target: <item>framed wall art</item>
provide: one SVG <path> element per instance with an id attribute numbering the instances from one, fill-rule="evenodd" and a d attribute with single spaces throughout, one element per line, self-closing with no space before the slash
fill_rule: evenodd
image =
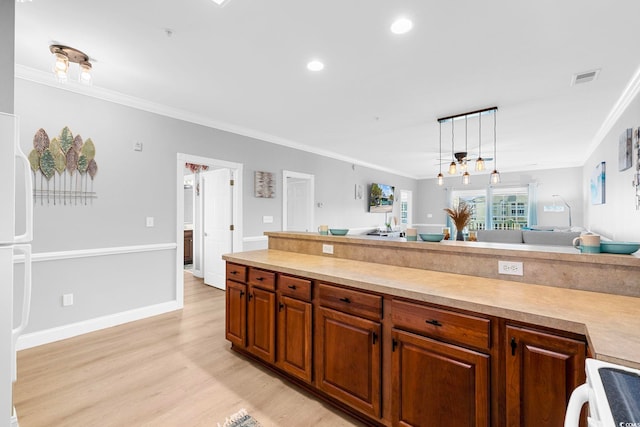
<path id="1" fill-rule="evenodd" d="M 619 151 L 618 155 L 619 167 L 619 171 L 623 171 L 628 169 L 632 166 L 633 152 L 633 128 L 628 128 L 620 135 L 619 140 Z"/>
<path id="2" fill-rule="evenodd" d="M 275 179 L 273 173 L 260 171 L 255 171 L 254 178 L 254 185 L 255 197 L 262 198 L 275 198 Z"/>
<path id="3" fill-rule="evenodd" d="M 595 205 L 604 204 L 605 202 L 605 194 L 606 162 L 600 162 L 595 168 L 591 176 L 590 180 L 590 184 L 591 204 Z"/>

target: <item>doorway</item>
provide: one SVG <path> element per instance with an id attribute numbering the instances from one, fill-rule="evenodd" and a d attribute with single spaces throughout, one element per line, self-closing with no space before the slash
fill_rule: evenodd
<path id="1" fill-rule="evenodd" d="M 309 232 L 314 230 L 314 175 L 283 170 L 283 231 L 304 231 Z"/>
<path id="2" fill-rule="evenodd" d="M 197 180 L 194 180 L 195 189 L 194 194 L 193 243 L 193 267 L 192 272 L 195 276 L 208 278 L 211 285 L 224 289 L 225 280 L 220 280 L 220 270 L 224 278 L 224 260 L 219 256 L 223 253 L 242 251 L 242 179 L 243 165 L 222 160 L 178 153 L 176 166 L 177 174 L 176 189 L 177 199 L 176 222 L 176 301 L 181 308 L 184 301 L 184 281 L 183 277 L 185 212 L 184 173 L 185 165 L 189 163 L 203 166 Z M 216 242 L 215 236 L 222 235 L 222 222 L 226 223 L 226 234 L 219 240 L 227 243 Z M 205 206 L 204 197 L 208 187 L 214 195 L 209 196 L 210 206 Z M 208 243 L 205 237 L 205 227 L 208 227 L 206 231 L 212 238 Z M 205 255 L 207 243 L 209 247 L 210 256 Z M 205 209 L 213 209 L 213 214 L 205 213 Z M 212 216 L 207 225 L 205 219 Z M 221 188 L 224 181 L 226 189 Z"/>

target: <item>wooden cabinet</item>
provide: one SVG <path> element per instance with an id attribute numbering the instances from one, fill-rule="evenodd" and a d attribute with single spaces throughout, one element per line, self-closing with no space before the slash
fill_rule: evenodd
<path id="1" fill-rule="evenodd" d="M 303 301 L 283 295 L 279 297 L 278 320 L 278 331 L 277 335 L 278 349 L 277 363 L 284 371 L 308 382 L 312 381 L 313 374 L 312 365 L 312 303 Z"/>
<path id="2" fill-rule="evenodd" d="M 193 230 L 184 230 L 184 265 L 189 264 L 193 262 Z"/>
<path id="3" fill-rule="evenodd" d="M 311 382 L 313 378 L 312 360 L 313 348 L 313 324 L 312 317 L 313 313 L 312 296 L 312 286 L 310 280 L 280 274 L 278 282 L 278 305 L 277 352 L 277 365 L 286 372 L 307 382 Z"/>
<path id="4" fill-rule="evenodd" d="M 248 272 L 248 295 L 247 322 L 248 350 L 258 357 L 270 363 L 275 363 L 276 353 L 276 304 L 275 283 L 275 273 L 259 269 L 250 268 Z"/>
<path id="5" fill-rule="evenodd" d="M 426 305 L 393 299 L 391 306 L 391 317 L 393 325 L 391 341 L 392 421 L 394 426 L 465 426 L 488 427 L 490 423 L 490 355 L 473 349 L 479 349 L 487 353 L 490 348 L 491 320 Z"/>
<path id="6" fill-rule="evenodd" d="M 573 389 L 585 381 L 586 341 L 570 333 L 537 331 L 528 325 L 516 325 L 516 321 L 403 298 L 375 293 L 243 265 L 227 263 L 226 336 L 236 350 L 264 363 L 299 385 L 348 411 L 366 424 L 391 426 L 562 427 L 567 402 Z"/>
<path id="7" fill-rule="evenodd" d="M 228 280 L 226 283 L 226 310 L 225 314 L 226 324 L 226 338 L 235 345 L 243 347 L 246 345 L 246 293 L 246 285 Z"/>
<path id="8" fill-rule="evenodd" d="M 585 370 L 586 346 L 584 342 L 547 333 L 514 326 L 506 325 L 506 425 L 528 427 L 560 427 L 564 425 L 564 415 L 570 395 L 574 388 L 585 382 Z"/>
<path id="9" fill-rule="evenodd" d="M 324 284 L 319 286 L 319 296 L 320 302 L 345 311 L 341 312 L 329 307 L 318 307 L 317 314 L 316 355 L 317 359 L 317 386 L 328 394 L 359 410 L 376 418 L 381 417 L 381 389 L 382 381 L 381 358 L 381 325 L 380 321 L 382 301 L 381 297 Z M 378 320 L 372 320 L 362 317 L 362 315 Z"/>
<path id="10" fill-rule="evenodd" d="M 392 402 L 393 426 L 436 426 L 440 427 L 477 426 L 489 426 L 490 414 L 489 389 L 489 356 L 478 352 L 395 329 L 392 332 Z"/>

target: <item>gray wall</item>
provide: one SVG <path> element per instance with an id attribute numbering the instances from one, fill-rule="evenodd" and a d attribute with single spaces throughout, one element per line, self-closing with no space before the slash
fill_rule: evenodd
<path id="1" fill-rule="evenodd" d="M 65 126 L 95 143 L 98 169 L 93 188 L 99 197 L 86 205 L 58 205 L 36 202 L 34 212 L 34 253 L 42 253 L 183 242 L 176 242 L 176 156 L 178 152 L 243 164 L 243 233 L 245 237 L 262 235 L 264 231 L 280 230 L 282 217 L 282 169 L 315 175 L 315 199 L 324 205 L 315 211 L 316 224 L 327 223 L 337 227 L 371 227 L 384 224 L 384 214 L 367 213 L 367 199 L 354 200 L 354 185 L 380 182 L 416 192 L 416 180 L 349 164 L 345 162 L 170 118 L 17 78 L 15 83 L 16 113 L 21 116 L 21 146 L 26 153 L 31 152 L 33 136 L 39 128 L 44 128 L 52 139 Z M 175 251 L 165 251 L 49 261 L 35 263 L 32 319 L 27 332 L 34 332 L 169 301 L 175 299 Z M 276 199 L 254 198 L 254 175 L 256 170 L 273 172 L 276 176 Z M 76 301 L 72 307 L 61 307 L 61 295 L 73 292 Z M 147 228 L 144 221 L 147 216 L 155 217 L 155 227 Z M 274 216 L 274 224 L 262 224 L 262 215 Z M 133 151 L 134 140 L 143 142 L 143 152 Z"/>
<path id="2" fill-rule="evenodd" d="M 636 97 L 612 128 L 611 130 L 585 163 L 581 182 L 584 198 L 585 221 L 591 230 L 613 240 L 624 241 L 640 241 L 640 210 L 636 210 L 635 199 L 635 189 L 631 185 L 637 165 L 637 148 L 633 148 L 633 166 L 625 171 L 619 171 L 618 156 L 618 146 L 619 136 L 628 128 L 638 128 L 640 124 L 640 99 Z M 602 161 L 606 161 L 606 203 L 601 205 L 592 205 L 590 199 L 589 180 L 597 164 Z"/>
<path id="3" fill-rule="evenodd" d="M 538 170 L 522 172 L 501 173 L 501 183 L 494 187 L 517 186 L 525 186 L 533 182 L 537 183 L 538 199 L 538 225 L 557 226 L 568 226 L 568 212 L 552 213 L 544 212 L 543 207 L 547 205 L 561 204 L 560 200 L 551 196 L 556 193 L 562 196 L 572 208 L 572 226 L 584 226 L 582 199 L 582 167 L 562 169 Z M 440 224 L 446 222 L 446 215 L 442 209 L 449 206 L 449 195 L 451 190 L 480 189 L 488 187 L 489 175 L 476 175 L 472 175 L 472 184 L 465 186 L 461 184 L 459 176 L 446 178 L 443 187 L 438 186 L 436 179 L 419 180 L 418 201 L 416 208 L 418 213 L 416 222 L 427 224 Z M 428 214 L 432 214 L 432 218 L 428 218 Z"/>
<path id="4" fill-rule="evenodd" d="M 15 0 L 0 0 L 0 40 L 2 44 L 0 51 L 0 112 L 13 113 L 14 109 L 14 66 L 15 15 Z"/>

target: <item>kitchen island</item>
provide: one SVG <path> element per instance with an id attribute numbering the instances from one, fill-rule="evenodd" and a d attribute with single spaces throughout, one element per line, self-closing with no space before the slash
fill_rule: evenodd
<path id="1" fill-rule="evenodd" d="M 398 264 L 413 263 L 412 258 L 430 258 L 437 263 L 463 250 L 478 257 L 503 257 L 512 254 L 501 247 L 480 245 L 469 249 L 459 244 L 430 245 L 420 242 L 382 241 L 358 238 L 349 239 L 294 233 L 273 233 L 268 250 L 224 255 L 228 263 L 227 310 L 227 334 L 235 350 L 256 358 L 294 382 L 371 423 L 383 425 L 418 425 L 424 420 L 446 426 L 445 417 L 456 417 L 461 425 L 559 425 L 570 391 L 584 380 L 584 358 L 588 356 L 633 367 L 640 367 L 640 314 L 638 297 L 562 287 L 536 284 L 381 263 L 376 253 L 386 249 L 387 259 L 404 260 Z M 587 263 L 573 252 L 525 252 L 525 270 L 532 260 L 561 261 L 580 266 Z M 593 260 L 612 259 L 613 269 L 637 269 L 638 258 L 600 255 Z M 301 253 L 306 244 L 310 253 L 316 244 L 333 245 L 334 255 Z M 274 246 L 296 247 L 295 251 L 270 248 Z M 371 255 L 374 262 L 352 259 Z M 536 408 L 546 400 L 545 409 Z"/>

